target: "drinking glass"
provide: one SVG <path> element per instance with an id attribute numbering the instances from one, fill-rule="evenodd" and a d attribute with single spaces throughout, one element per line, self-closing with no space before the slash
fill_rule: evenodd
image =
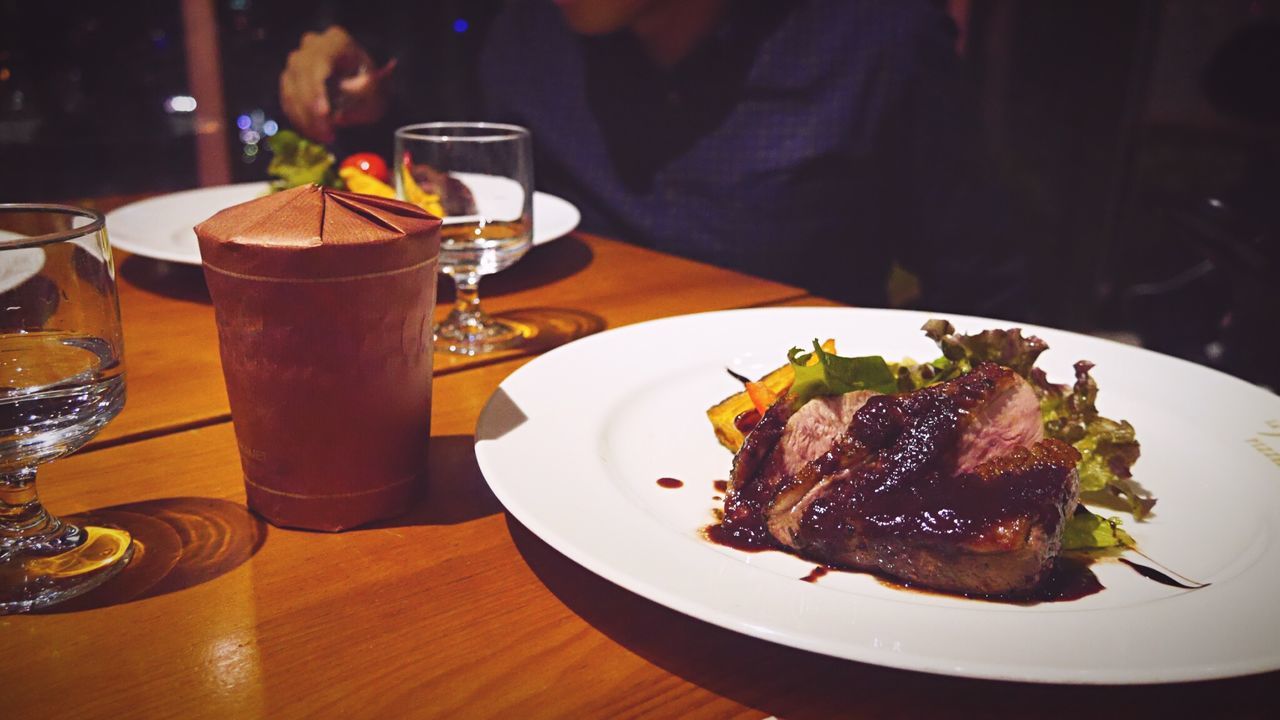
<path id="1" fill-rule="evenodd" d="M 532 212 L 533 163 L 529 131 L 519 126 L 476 122 L 438 122 L 404 126 L 395 132 L 396 188 L 399 197 L 442 214 L 440 270 L 454 280 L 457 294 L 452 312 L 435 330 L 436 345 L 458 354 L 473 355 L 516 345 L 524 339 L 524 332 L 519 326 L 489 317 L 481 308 L 477 287 L 481 277 L 505 269 L 523 256 L 532 245 Z"/>
<path id="2" fill-rule="evenodd" d="M 38 501 L 35 486 L 37 466 L 78 450 L 120 411 L 125 401 L 125 374 L 122 359 L 122 340 L 114 270 L 102 214 L 69 206 L 30 204 L 0 204 L 0 614 L 24 611 L 66 600 L 94 588 L 121 570 L 133 554 L 130 534 L 116 528 L 72 525 L 49 514 Z"/>

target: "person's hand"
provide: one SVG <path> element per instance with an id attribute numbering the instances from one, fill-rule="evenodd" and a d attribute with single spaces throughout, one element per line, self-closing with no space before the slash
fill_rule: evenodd
<path id="1" fill-rule="evenodd" d="M 331 142 L 334 138 L 334 127 L 376 122 L 386 111 L 388 90 L 386 81 L 395 66 L 394 59 L 381 68 L 374 68 L 369 54 L 341 27 L 334 26 L 320 34 L 304 33 L 299 47 L 290 53 L 286 66 L 280 77 L 280 97 L 282 108 L 298 132 L 320 142 Z"/>

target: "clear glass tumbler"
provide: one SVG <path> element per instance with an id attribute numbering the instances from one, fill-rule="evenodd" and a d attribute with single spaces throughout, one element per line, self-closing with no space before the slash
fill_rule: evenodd
<path id="1" fill-rule="evenodd" d="M 456 291 L 455 305 L 445 321 L 436 327 L 436 347 L 460 354 L 473 355 L 518 345 L 525 337 L 521 327 L 489 317 L 480 307 L 478 284 L 482 276 L 502 270 L 519 260 L 532 245 L 533 204 L 533 159 L 529 132 L 520 126 L 489 123 L 451 123 L 439 122 L 405 126 L 395 132 L 395 182 L 398 196 L 442 217 L 440 270 L 454 280 Z"/>
<path id="2" fill-rule="evenodd" d="M 67 206 L 31 204 L 0 204 L 0 614 L 24 611 L 65 600 L 92 589 L 122 569 L 133 553 L 129 533 L 114 528 L 72 525 L 49 514 L 38 500 L 35 485 L 37 466 L 78 450 L 121 410 L 125 401 L 123 347 L 114 269 L 102 214 Z"/>

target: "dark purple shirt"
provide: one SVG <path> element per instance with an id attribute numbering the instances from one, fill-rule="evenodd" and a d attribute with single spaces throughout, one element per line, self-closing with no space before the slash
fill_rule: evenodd
<path id="1" fill-rule="evenodd" d="M 573 35 L 549 0 L 516 0 L 498 17 L 489 32 L 479 72 L 488 117 L 529 126 L 535 139 L 538 187 L 568 198 L 583 211 L 583 228 L 668 252 L 788 282 L 840 300 L 870 306 L 885 305 L 886 274 L 894 259 L 920 276 L 925 293 L 920 305 L 929 309 L 1025 317 L 1025 275 L 1012 207 L 990 172 L 975 109 L 953 50 L 950 20 L 931 2 L 787 1 L 737 0 L 718 30 L 676 68 L 665 72 L 650 64 L 629 32 L 594 39 Z"/>

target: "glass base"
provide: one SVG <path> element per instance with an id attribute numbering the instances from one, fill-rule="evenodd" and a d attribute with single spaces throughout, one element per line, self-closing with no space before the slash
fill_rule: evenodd
<path id="1" fill-rule="evenodd" d="M 44 544 L 48 551 L 24 552 L 13 546 L 0 546 L 0 615 L 29 611 L 73 598 L 95 588 L 121 571 L 132 557 L 134 548 L 130 534 L 122 529 L 93 526 L 77 526 L 66 524 L 56 538 Z"/>
<path id="2" fill-rule="evenodd" d="M 446 322 L 435 327 L 435 347 L 452 353 L 471 356 L 519 346 L 528 337 L 528 329 L 524 325 L 497 320 L 484 315 L 484 323 L 468 323 L 462 324 Z"/>

